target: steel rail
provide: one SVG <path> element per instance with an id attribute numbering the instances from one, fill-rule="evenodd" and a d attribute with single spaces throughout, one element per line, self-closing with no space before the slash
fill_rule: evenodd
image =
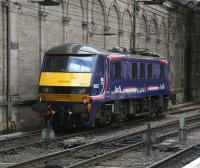
<path id="1" fill-rule="evenodd" d="M 178 152 L 160 161 L 155 163 L 155 164 L 152 165 L 146 168 L 158 168 L 162 167 L 162 165 L 166 164 L 172 160 L 185 153 L 189 151 L 190 150 L 191 150 L 197 146 L 199 146 L 200 144 L 200 142 L 197 143 L 193 145 Z"/>
<path id="2" fill-rule="evenodd" d="M 172 106 L 172 109 L 177 109 L 187 107 L 193 105 L 199 104 L 199 102 L 188 102 L 184 103 L 175 105 Z"/>
<path id="3" fill-rule="evenodd" d="M 27 138 L 27 142 L 29 137 L 31 138 L 29 139 L 33 139 L 32 136 L 37 136 L 39 137 L 41 129 L 36 131 L 27 132 L 23 133 L 22 131 L 22 136 L 10 137 L 8 136 L 10 135 L 5 135 L 7 136 L 3 138 L 5 139 L 0 140 L 0 144 L 1 146 L 5 146 L 5 143 L 11 143 L 11 142 L 16 140 L 23 139 Z M 0 149 L 0 153 L 11 153 L 19 151 L 17 150 L 22 150 L 27 148 L 25 147 L 34 146 L 41 146 L 47 141 L 43 140 L 39 140 L 41 141 L 26 143 L 22 145 L 17 145 L 14 147 L 9 147 L 5 149 Z M 95 133 L 96 130 L 87 130 L 88 131 L 86 131 L 75 133 L 70 134 L 66 136 L 61 136 L 56 139 L 57 141 L 65 139 L 72 137 Z M 188 102 L 180 105 L 175 105 L 176 108 L 182 108 L 196 104 L 198 103 Z M 108 127 L 106 127 L 97 130 L 98 132 L 102 131 L 107 130 Z M 109 130 L 112 129 L 116 128 L 116 126 L 109 126 Z M 138 123 L 145 120 L 143 119 L 141 120 L 136 120 L 137 124 Z M 125 125 L 131 124 L 132 126 L 132 121 L 130 122 L 126 122 Z M 192 110 L 194 109 L 190 109 L 188 110 Z M 120 126 L 122 125 L 121 123 Z M 135 122 L 134 123 L 135 125 Z"/>
<path id="4" fill-rule="evenodd" d="M 0 138 L 0 144 L 4 143 L 5 142 L 14 140 L 23 139 L 24 137 L 28 137 L 40 134 L 41 132 L 41 130 L 37 130 L 35 131 L 25 132 L 21 132 L 21 135 L 19 135 L 11 137 L 11 134 L 7 134 L 0 136 L 1 140 Z"/>
<path id="5" fill-rule="evenodd" d="M 200 105 L 197 106 L 196 106 L 186 109 L 180 109 L 175 111 L 171 110 L 173 111 L 168 113 L 171 115 L 174 115 L 185 112 L 188 112 L 192 110 L 196 110 L 200 109 Z"/>
<path id="6" fill-rule="evenodd" d="M 114 125 L 107 127 L 99 128 L 98 129 L 86 130 L 79 132 L 72 133 L 62 136 L 57 137 L 55 140 L 56 141 L 62 141 L 62 140 L 74 137 L 80 136 L 84 136 L 92 134 L 99 133 L 103 132 L 108 131 L 108 127 L 109 128 L 109 131 L 113 129 L 115 129 L 121 126 L 130 126 L 134 124 L 139 123 L 145 120 L 146 119 L 141 119 L 143 120 L 137 120 L 137 121 L 133 123 L 132 121 L 130 122 L 123 123 L 119 125 Z M 36 146 L 37 147 L 41 146 L 46 143 L 47 143 L 47 140 L 42 140 L 38 139 L 38 141 L 34 142 L 27 143 L 22 145 L 18 145 L 14 147 L 11 147 L 0 150 L 0 154 L 10 154 L 18 152 L 18 150 L 22 150 L 27 148 L 26 147 Z M 34 133 L 36 134 L 29 134 L 24 136 L 12 138 L 10 139 L 4 140 L 1 142 L 5 142 L 10 143 L 10 141 L 12 141 L 26 138 L 27 137 L 31 137 L 29 138 L 33 139 L 32 136 L 35 135 L 41 135 L 38 133 L 39 134 Z M 1 143 L 0 141 L 0 144 L 3 146 Z M 21 141 L 20 142 L 21 144 Z"/>
<path id="7" fill-rule="evenodd" d="M 200 103 L 187 103 L 180 106 L 174 107 L 173 106 L 170 110 L 169 108 L 168 112 L 171 116 L 172 115 L 178 114 L 182 112 L 188 112 L 188 111 L 200 109 Z M 189 109 L 186 109 L 187 108 Z"/>
<path id="8" fill-rule="evenodd" d="M 21 167 L 26 166 L 28 164 L 37 164 L 39 162 L 43 162 L 54 159 L 60 157 L 64 157 L 63 155 L 69 156 L 72 155 L 77 152 L 83 150 L 92 148 L 99 144 L 103 142 L 107 142 L 122 139 L 127 137 L 131 135 L 136 135 L 145 133 L 147 130 L 145 129 L 137 132 L 135 132 L 129 133 L 125 135 L 121 135 L 113 138 L 110 138 L 91 143 L 77 147 L 70 149 L 65 150 L 57 152 L 44 156 L 33 159 L 16 164 L 11 165 L 13 166 L 9 166 L 10 168 Z M 169 123 L 162 124 L 158 126 L 153 127 L 152 126 L 151 131 L 158 129 L 165 128 L 167 128 L 165 127 L 173 124 L 178 124 L 178 122 L 177 120 Z M 189 117 L 185 120 L 188 122 L 190 120 L 195 120 L 199 121 L 199 120 L 200 114 L 197 115 Z M 197 117 L 198 115 L 199 117 Z"/>
<path id="9" fill-rule="evenodd" d="M 114 157 L 117 157 L 125 152 L 129 152 L 127 151 L 139 148 L 139 146 L 143 146 L 144 145 L 144 141 L 142 141 L 137 143 L 118 149 L 102 155 L 86 160 L 75 164 L 67 167 L 65 168 L 80 168 L 89 164 L 89 165 L 99 163 L 99 162 L 107 160 Z M 165 139 L 170 136 L 174 135 L 178 135 L 178 131 L 172 131 L 172 132 L 164 134 L 158 137 L 159 141 L 163 141 L 161 140 Z M 199 127 L 200 127 L 200 121 L 199 123 L 194 125 L 187 129 L 190 129 L 188 130 L 193 129 Z M 148 167 L 151 168 L 160 168 L 160 167 L 162 163 L 162 162 L 157 164 L 159 165 L 155 167 Z M 198 144 L 200 144 L 199 142 Z M 180 151 L 179 153 L 181 153 Z"/>

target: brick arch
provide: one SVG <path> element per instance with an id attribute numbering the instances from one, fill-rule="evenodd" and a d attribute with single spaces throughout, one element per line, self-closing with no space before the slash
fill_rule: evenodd
<path id="1" fill-rule="evenodd" d="M 108 13 L 107 26 L 107 31 L 111 32 L 109 33 L 113 33 L 116 35 L 108 36 L 107 37 L 106 41 L 107 43 L 107 47 L 108 49 L 118 46 L 120 46 L 120 39 L 119 35 L 120 23 L 120 17 L 121 19 L 120 13 L 120 9 L 118 3 L 115 1 L 111 3 L 109 9 Z"/>
<path id="2" fill-rule="evenodd" d="M 106 25 L 106 15 L 107 17 L 106 9 L 106 5 L 104 0 L 92 0 L 91 3 L 92 4 L 91 7 L 92 18 L 93 20 L 94 6 L 97 5 L 98 1 L 99 2 L 102 8 L 102 13 L 104 16 L 104 25 Z"/>
<path id="3" fill-rule="evenodd" d="M 120 21 L 121 17 L 120 12 L 121 14 L 119 4 L 115 1 L 117 0 L 114 0 L 110 5 L 108 13 L 107 26 L 109 23 L 109 19 L 112 7 L 113 8 L 114 7 L 116 9 L 117 13 L 118 23 L 120 23 Z"/>
<path id="4" fill-rule="evenodd" d="M 162 19 L 159 26 L 159 33 L 158 31 L 159 37 L 159 49 L 158 53 L 159 53 L 165 56 L 166 58 L 167 56 L 167 45 L 168 47 L 167 41 L 168 37 L 167 39 L 168 36 L 166 24 L 164 20 L 165 19 Z"/>
<path id="5" fill-rule="evenodd" d="M 158 20 L 156 16 L 154 15 L 153 15 L 149 24 L 149 35 L 151 36 L 152 35 L 151 32 L 151 26 L 154 24 L 156 31 L 155 32 L 158 36 Z"/>
<path id="6" fill-rule="evenodd" d="M 133 15 L 131 10 L 129 6 L 127 6 L 123 12 L 122 16 L 121 27 L 123 30 L 123 24 L 124 18 L 126 13 L 128 13 L 128 15 L 129 15 L 131 19 L 130 18 L 131 24 L 131 30 L 133 27 Z"/>
<path id="7" fill-rule="evenodd" d="M 85 21 L 84 17 L 85 19 L 86 14 L 84 9 L 86 8 L 85 5 L 85 0 L 76 0 L 70 1 L 70 0 L 68 1 L 67 12 L 67 16 L 70 20 L 68 25 L 66 34 L 67 42 L 73 42 L 77 43 L 78 42 L 84 42 L 84 38 L 83 33 L 84 35 L 83 25 L 83 21 Z M 79 17 L 76 16 L 79 15 Z"/>
<path id="8" fill-rule="evenodd" d="M 133 18 L 130 10 L 127 6 L 124 11 L 122 16 L 121 27 L 120 45 L 120 46 L 124 47 L 128 49 L 132 49 L 133 47 L 133 35 L 132 37 L 133 29 Z"/>
<path id="9" fill-rule="evenodd" d="M 82 19 L 83 21 L 85 17 L 87 12 L 86 5 L 87 1 L 86 3 L 86 0 L 77 0 L 80 2 L 81 6 Z M 65 4 L 66 10 L 67 15 L 70 15 L 69 11 L 70 9 L 69 10 L 70 5 L 70 3 L 71 5 L 73 1 L 77 1 L 76 0 L 70 1 L 72 0 L 63 0 L 63 4 Z M 76 4 L 75 2 L 73 8 L 76 8 L 77 5 Z"/>
<path id="10" fill-rule="evenodd" d="M 149 49 L 153 52 L 157 52 L 158 36 L 158 23 L 157 19 L 155 15 L 153 15 L 149 24 L 149 35 L 148 33 L 149 39 L 149 43 L 148 47 L 149 45 L 148 49 Z"/>
<path id="11" fill-rule="evenodd" d="M 147 17 L 148 19 L 148 16 L 145 10 L 144 9 L 140 9 L 139 12 L 138 16 L 140 17 L 136 17 L 136 22 L 139 23 L 140 19 L 143 18 L 145 19 L 146 23 L 148 23 L 147 19 L 148 21 Z"/>
<path id="12" fill-rule="evenodd" d="M 170 17 L 168 26 L 169 28 L 169 43 L 176 43 L 176 35 L 177 31 L 176 26 L 176 19 L 174 17 Z"/>
<path id="13" fill-rule="evenodd" d="M 92 17 L 91 19 L 91 23 L 89 23 L 89 29 L 95 32 L 92 33 L 94 34 L 89 34 L 89 43 L 95 46 L 97 46 L 102 49 L 106 48 L 105 47 L 105 38 L 104 33 L 105 33 L 106 15 L 106 11 L 105 2 L 101 0 L 93 0 L 91 6 L 91 13 Z M 93 26 L 93 30 L 92 29 Z"/>
<path id="14" fill-rule="evenodd" d="M 139 14 L 139 18 L 140 19 L 136 20 L 137 25 L 136 26 L 136 49 L 142 50 L 146 50 L 147 48 L 147 43 L 148 27 L 148 22 L 146 13 L 144 11 Z"/>

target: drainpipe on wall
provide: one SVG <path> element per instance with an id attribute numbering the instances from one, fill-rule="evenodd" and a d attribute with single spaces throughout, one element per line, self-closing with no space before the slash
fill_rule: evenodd
<path id="1" fill-rule="evenodd" d="M 11 27 L 10 12 L 10 0 L 7 0 L 6 3 L 7 3 L 6 12 L 6 23 L 7 21 L 6 29 L 7 35 L 6 35 L 7 40 L 6 40 L 7 42 L 6 47 L 6 51 L 7 55 L 6 53 L 7 60 L 6 65 L 7 63 L 6 67 L 7 65 L 6 71 L 7 69 L 6 73 L 6 77 L 7 81 L 6 82 L 7 86 L 6 91 L 6 101 L 7 105 L 6 110 L 6 131 L 10 130 L 9 129 L 9 125 L 11 118 L 11 53 L 10 49 L 11 39 L 11 29 L 10 25 Z"/>

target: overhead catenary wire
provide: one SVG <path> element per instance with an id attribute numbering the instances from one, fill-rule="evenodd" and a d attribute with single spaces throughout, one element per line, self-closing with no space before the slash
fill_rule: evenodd
<path id="1" fill-rule="evenodd" d="M 53 18 L 49 18 L 49 17 L 45 19 L 53 22 L 61 23 L 61 24 L 63 23 L 61 19 L 62 19 L 62 17 L 56 16 L 52 14 L 48 14 L 51 16 L 54 16 L 60 19 L 60 21 L 56 20 Z M 165 35 L 172 34 L 177 35 L 177 33 L 172 32 L 172 33 L 168 31 L 169 32 L 163 33 L 159 31 L 157 34 L 158 37 L 158 34 L 167 34 Z M 127 31 L 124 29 L 124 31 L 123 35 L 125 35 L 126 34 L 131 36 L 131 33 L 133 32 Z M 69 26 L 74 26 L 79 27 L 82 25 L 77 25 L 73 23 L 70 23 Z M 34 16 L 29 14 L 20 12 L 22 14 L 31 16 L 36 17 L 38 17 L 38 15 Z M 116 32 L 120 29 L 115 29 L 114 27 L 110 28 L 113 30 L 111 31 L 116 31 Z M 37 11 L 38 11 L 38 8 L 32 8 L 32 10 Z M 155 37 L 151 37 L 151 39 L 158 39 L 157 37 L 153 38 Z M 106 26 L 104 25 L 97 25 L 100 27 Z M 179 35 L 185 36 L 185 34 L 183 33 Z M 141 25 L 145 27 L 143 28 L 146 29 L 146 25 Z M 27 5 L 21 4 L 23 6 L 27 7 Z M 12 1 L 12 3 L 17 3 L 13 1 Z M 120 35 L 116 33 L 115 33 L 115 35 Z M 145 30 L 142 32 L 146 32 Z M 145 34 L 146 33 L 142 34 L 145 35 Z M 81 20 L 76 20 L 79 21 Z M 139 36 L 141 36 L 140 34 Z M 103 36 L 103 33 L 102 34 Z"/>
<path id="2" fill-rule="evenodd" d="M 56 19 L 56 21 L 53 19 L 46 18 L 48 19 L 45 20 L 49 20 L 62 23 L 62 21 L 57 21 Z M 69 25 L 76 26 L 81 26 L 79 25 L 75 25 L 71 24 Z M 61 19 L 61 17 L 57 16 L 55 17 L 57 17 Z M 112 29 L 118 31 L 118 29 L 114 29 L 114 28 Z M 50 15 L 55 16 L 55 15 L 50 14 Z M 101 26 L 105 26 L 103 25 L 98 25 Z M 35 9 L 37 8 L 33 9 L 33 10 L 37 10 Z M 128 32 L 129 34 L 131 33 L 129 32 Z M 79 21 L 81 20 L 76 20 Z M 13 1 L 13 3 L 14 3 L 14 2 Z M 26 6 L 27 8 L 27 5 Z M 73 17 L 73 19 L 74 19 L 74 18 Z M 118 24 L 119 24 L 119 23 L 118 22 Z M 144 24 L 144 26 L 145 26 L 145 25 Z M 126 30 L 125 29 L 125 31 L 126 31 Z"/>
<path id="3" fill-rule="evenodd" d="M 33 17 L 38 18 L 38 15 L 35 15 L 37 13 L 33 13 L 35 14 L 33 15 L 27 14 L 27 12 L 25 13 L 21 12 L 18 13 L 26 16 L 30 16 Z M 60 21 L 53 19 L 48 18 L 45 20 L 47 20 L 58 23 L 62 24 L 62 21 L 60 17 L 59 16 L 60 20 Z M 158 39 L 157 35 L 158 37 L 158 34 L 155 34 L 151 35 L 150 33 L 151 39 L 150 37 L 152 43 L 152 40 L 156 40 Z M 128 37 L 129 35 L 129 38 L 132 34 L 132 32 L 124 32 L 122 37 L 121 35 L 122 38 L 126 36 Z M 167 41 L 167 39 L 163 40 L 161 40 L 158 45 L 160 45 L 158 46 L 166 45 Z M 142 32 L 138 35 L 136 33 L 136 36 L 134 37 L 139 38 L 142 36 L 146 36 L 146 32 L 145 31 L 143 35 Z M 80 27 L 80 25 L 71 24 L 71 26 L 75 26 Z M 180 34 L 178 35 L 185 36 L 185 34 L 184 34 Z M 13 11 L 9 11 L 12 12 L 17 13 L 19 12 Z M 168 35 L 169 31 L 168 33 L 161 33 L 164 34 Z M 176 35 L 178 34 L 174 33 L 172 34 Z M 115 35 L 120 35 L 116 33 Z M 195 35 L 199 35 L 197 34 L 192 34 Z M 78 35 L 82 35 L 81 33 Z M 36 11 L 36 9 L 33 10 Z M 55 30 L 57 30 L 56 27 Z M 94 35 L 96 35 L 95 32 Z M 159 33 L 160 35 L 162 34 L 160 33 Z M 118 30 L 117 28 L 116 30 Z M 190 35 L 189 33 L 188 35 Z M 38 13 L 38 10 L 37 11 Z M 146 42 L 147 44 L 147 41 Z"/>
<path id="4" fill-rule="evenodd" d="M 171 32 L 173 33 L 167 32 L 169 33 L 159 33 L 160 35 L 163 34 L 167 34 L 165 35 L 171 34 L 181 36 L 200 36 L 200 33 L 191 33 L 193 34 L 187 33 L 177 33 Z M 38 18 L 38 16 L 33 15 L 25 13 L 23 13 L 21 12 L 20 14 L 27 16 Z M 45 20 L 51 21 L 53 22 L 62 24 L 62 21 L 60 21 L 52 19 L 47 19 Z M 141 36 L 145 36 L 147 35 L 144 31 L 144 34 L 143 34 L 135 35 L 139 37 Z M 129 32 L 127 33 L 123 33 L 123 35 L 131 35 L 131 33 Z M 70 26 L 77 26 L 77 27 L 81 25 L 70 24 L 72 25 Z M 150 34 L 150 36 L 155 36 L 159 34 L 157 34 Z M 14 11 L 13 11 L 9 11 L 13 13 L 19 13 Z M 150 37 L 153 39 L 158 39 L 156 38 Z M 117 28 L 116 30 L 118 30 Z"/>
<path id="5" fill-rule="evenodd" d="M 94 13 L 94 11 L 87 8 L 84 8 L 74 4 L 63 2 L 64 3 L 69 5 L 79 7 L 77 8 L 87 9 L 89 11 L 93 11 Z M 53 11 L 58 13 L 62 13 L 63 15 L 64 12 L 54 10 L 46 8 L 48 9 L 45 10 Z M 75 19 L 79 18 L 80 18 L 81 15 L 76 15 L 79 16 Z M 27 6 L 33 6 L 31 7 L 37 8 L 37 7 L 30 5 Z M 147 6 L 149 7 L 144 9 L 146 10 L 151 7 Z M 120 0 L 122 2 L 127 3 L 127 2 Z M 142 19 L 140 18 L 136 17 L 139 19 Z M 96 13 L 98 12 L 96 11 L 95 11 Z M 75 16 L 74 13 L 73 16 Z M 89 2 L 91 2 L 90 0 Z M 106 8 L 108 8 L 107 6 Z M 102 12 L 101 14 L 103 14 Z M 113 15 L 112 17 L 114 17 Z M 74 19 L 76 18 L 72 18 Z M 167 19 L 166 17 L 165 19 Z M 111 20 L 110 22 L 112 22 Z M 151 12 L 152 14 L 152 11 Z"/>
<path id="6" fill-rule="evenodd" d="M 86 9 L 86 8 L 81 7 L 77 5 L 69 3 L 66 3 L 71 6 L 75 6 L 79 8 Z M 63 12 L 58 11 L 46 8 L 48 9 L 45 10 L 50 11 L 52 11 L 62 13 L 63 15 Z M 94 11 L 87 8 L 87 10 L 93 12 L 97 13 L 97 11 Z M 73 14 L 73 16 L 78 16 L 76 19 L 81 17 L 81 15 L 75 15 Z M 128 3 L 123 1 L 122 1 L 123 0 L 119 0 L 121 1 L 125 3 Z M 139 25 L 141 23 L 134 23 Z M 111 17 L 115 18 L 117 17 L 113 16 Z M 131 21 L 129 20 L 123 20 L 126 21 Z M 138 17 L 136 17 L 139 19 L 142 19 Z M 149 8 L 150 7 L 146 8 L 145 10 Z M 105 13 L 101 13 L 99 14 L 103 14 Z M 109 22 L 112 23 L 112 21 Z M 160 26 L 159 29 L 161 29 Z M 67 2 L 62 2 L 65 3 Z M 71 15 L 72 15 L 72 14 L 68 14 Z M 91 2 L 90 0 L 89 2 Z M 122 11 L 121 13 L 123 13 Z M 75 19 L 74 17 L 73 19 Z M 118 22 L 117 24 L 119 24 Z"/>
<path id="7" fill-rule="evenodd" d="M 99 12 L 92 10 L 91 10 L 87 8 L 80 7 L 80 6 L 69 3 L 67 4 L 71 6 L 76 6 L 78 10 L 79 8 L 83 9 L 86 9 L 91 12 L 102 14 L 104 15 L 104 13 Z M 74 14 L 68 14 L 69 16 L 73 15 L 71 16 L 76 16 L 78 17 L 72 19 L 79 21 L 83 21 L 77 18 L 81 18 L 82 16 L 83 15 L 79 15 L 76 13 Z M 54 10 L 47 8 L 44 10 L 48 11 L 57 12 L 55 13 L 66 14 L 63 12 Z M 34 10 L 38 8 L 36 6 L 28 5 L 21 3 L 22 5 L 28 7 L 32 7 L 33 11 Z M 118 19 L 116 16 L 109 15 L 109 17 L 113 18 Z M 111 20 L 108 22 L 113 23 L 120 24 Z M 50 13 L 49 15 L 57 17 L 58 17 L 60 16 L 54 15 Z M 123 19 L 125 20 L 123 21 L 131 21 L 129 20 Z M 138 17 L 138 19 L 142 19 L 140 18 Z M 101 20 L 99 21 L 103 21 L 105 20 Z M 136 23 L 139 24 L 141 23 Z M 64 3 L 66 3 L 65 1 Z M 13 2 L 14 4 L 14 1 Z M 122 15 L 122 12 L 121 13 Z"/>

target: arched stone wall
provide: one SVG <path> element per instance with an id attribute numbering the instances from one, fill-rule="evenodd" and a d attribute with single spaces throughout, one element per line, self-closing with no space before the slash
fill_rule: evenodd
<path id="1" fill-rule="evenodd" d="M 108 49 L 112 49 L 113 47 L 120 46 L 119 41 L 119 37 L 120 21 L 120 12 L 119 7 L 117 3 L 118 2 L 115 2 L 111 3 L 108 14 L 108 21 L 107 23 L 108 27 L 107 31 L 114 35 L 107 36 L 107 46 L 106 48 Z"/>
<path id="2" fill-rule="evenodd" d="M 179 79 L 179 84 L 178 84 L 181 89 L 185 88 L 184 87 L 184 83 L 185 73 L 184 71 L 185 67 L 184 68 L 185 63 L 184 62 L 185 56 L 186 36 L 185 26 L 181 23 L 180 22 L 177 26 L 178 31 L 179 30 L 177 34 L 177 41 L 178 39 L 179 43 L 177 43 L 177 48 L 179 52 L 176 54 L 180 56 L 178 57 L 177 58 L 178 72 L 180 75 L 179 74 L 180 81 Z"/>
<path id="3" fill-rule="evenodd" d="M 159 33 L 159 42 L 158 40 L 159 44 L 159 52 L 158 50 L 159 54 L 160 54 L 166 57 L 167 59 L 167 35 L 168 37 L 167 33 L 166 24 L 163 19 L 160 24 L 159 29 L 160 30 Z"/>
<path id="4" fill-rule="evenodd" d="M 120 46 L 124 47 L 128 49 L 134 48 L 133 47 L 133 35 L 132 37 L 133 31 L 133 25 L 131 13 L 129 9 L 127 8 L 126 8 L 123 14 L 122 21 L 122 31 L 120 32 L 121 34 L 121 41 L 120 39 L 121 43 Z"/>
<path id="5" fill-rule="evenodd" d="M 154 16 L 153 16 L 150 23 L 149 28 L 149 32 L 148 37 L 149 35 L 149 39 L 148 41 L 149 45 L 147 46 L 149 46 L 148 50 L 149 49 L 153 52 L 157 53 L 158 36 L 158 27 L 157 18 Z"/>
<path id="6" fill-rule="evenodd" d="M 84 10 L 85 6 L 83 6 L 84 4 L 82 0 L 72 0 L 74 1 L 69 1 L 68 6 L 68 17 L 69 21 L 66 34 L 67 42 L 77 42 L 81 43 L 84 42 L 83 33 L 83 23 L 85 15 Z"/>
<path id="7" fill-rule="evenodd" d="M 105 37 L 104 33 L 105 27 L 105 19 L 106 13 L 105 9 L 104 2 L 100 0 L 95 0 L 92 2 L 92 6 L 91 11 L 92 12 L 91 21 L 89 23 L 89 43 L 101 49 L 104 49 L 105 47 Z"/>
<path id="8" fill-rule="evenodd" d="M 137 43 L 136 41 L 136 49 L 142 50 L 146 50 L 147 48 L 147 27 L 148 23 L 147 22 L 147 18 L 146 14 L 143 13 L 142 15 L 139 15 L 139 22 L 138 20 L 137 25 L 138 29 L 137 27 L 136 39 Z"/>

